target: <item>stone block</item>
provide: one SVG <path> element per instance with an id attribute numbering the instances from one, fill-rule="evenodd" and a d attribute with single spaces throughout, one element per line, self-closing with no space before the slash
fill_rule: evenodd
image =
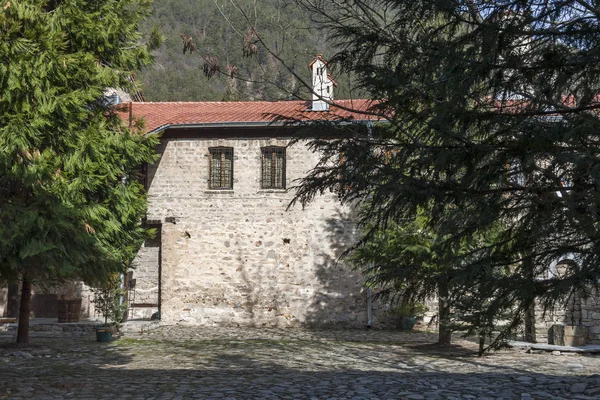
<path id="1" fill-rule="evenodd" d="M 573 325 L 575 326 L 554 324 L 548 331 L 548 344 L 564 346 L 584 346 L 586 342 L 588 327 L 581 325 Z"/>
<path id="2" fill-rule="evenodd" d="M 597 326 L 592 326 L 590 329 L 591 333 L 593 334 L 600 335 L 600 325 L 595 325 Z"/>

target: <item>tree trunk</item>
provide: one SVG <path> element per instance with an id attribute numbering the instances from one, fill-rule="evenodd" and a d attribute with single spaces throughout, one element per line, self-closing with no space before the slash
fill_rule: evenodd
<path id="1" fill-rule="evenodd" d="M 525 333 L 524 331 L 525 341 L 527 342 L 536 343 L 535 320 L 535 296 L 530 300 L 530 304 L 525 312 L 524 320 L 525 318 Z M 534 274 L 533 261 L 531 257 L 527 257 L 523 260 L 525 273 L 531 285 L 531 289 L 530 293 L 533 293 L 533 287 L 535 278 Z"/>
<path id="2" fill-rule="evenodd" d="M 438 344 L 445 347 L 451 345 L 451 335 L 452 333 L 450 327 L 450 306 L 448 302 L 449 294 L 448 284 L 447 279 L 443 278 L 438 282 L 438 303 L 439 325 Z"/>
<path id="3" fill-rule="evenodd" d="M 535 302 L 533 302 L 526 311 L 525 316 L 525 341 L 527 342 L 536 343 L 536 339 L 535 316 Z"/>
<path id="4" fill-rule="evenodd" d="M 17 343 L 22 344 L 29 344 L 29 318 L 31 306 L 31 284 L 25 276 L 23 279 L 22 286 L 19 317 L 18 324 Z"/>
<path id="5" fill-rule="evenodd" d="M 479 338 L 479 342 L 478 357 L 483 357 L 483 356 L 485 349 L 485 336 L 482 334 L 480 334 Z"/>

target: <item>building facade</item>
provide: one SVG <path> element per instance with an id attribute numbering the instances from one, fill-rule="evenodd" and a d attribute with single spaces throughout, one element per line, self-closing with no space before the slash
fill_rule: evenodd
<path id="1" fill-rule="evenodd" d="M 297 136 L 313 123 L 323 121 L 368 124 L 373 120 L 363 112 L 371 106 L 368 100 L 340 100 L 332 104 L 334 83 L 327 71 L 327 63 L 318 55 L 309 66 L 313 74 L 312 101 L 252 102 L 168 102 L 162 103 L 126 102 L 120 112 L 124 121 L 132 127 L 140 120 L 145 121 L 144 134 L 160 135 L 159 160 L 143 170 L 149 205 L 145 223 L 155 229 L 155 236 L 143 244 L 125 281 L 128 290 L 129 318 L 159 318 L 167 324 L 262 326 L 365 327 L 393 328 L 396 324 L 388 305 L 370 301 L 362 274 L 345 263 L 341 256 L 356 240 L 353 207 L 340 204 L 334 192 L 324 193 L 305 207 L 292 203 L 295 185 L 317 164 L 319 157 Z M 586 299 L 578 299 L 569 307 L 535 315 L 538 340 L 545 340 L 552 324 L 586 325 L 590 343 L 600 343 L 600 295 Z M 33 296 L 34 312 L 42 316 L 54 315 L 56 311 L 50 307 L 57 295 L 39 292 Z M 79 296 L 83 299 L 82 316 L 94 316 L 89 289 L 80 285 Z M 8 290 L 0 287 L 0 313 L 7 315 Z M 328 133 L 313 130 L 314 137 Z M 430 315 L 436 314 L 433 298 Z"/>
<path id="2" fill-rule="evenodd" d="M 317 164 L 318 156 L 302 141 L 292 141 L 300 128 L 272 122 L 275 115 L 308 120 L 359 118 L 344 110 L 313 111 L 310 102 L 294 101 L 290 102 L 212 103 L 131 103 L 125 113 L 133 118 L 144 117 L 150 134 L 161 133 L 160 160 L 147 168 L 146 182 L 149 199 L 147 224 L 156 228 L 157 235 L 141 249 L 130 277 L 135 283 L 130 295 L 133 317 L 147 317 L 160 310 L 161 320 L 167 323 L 291 326 L 295 325 L 325 327 L 335 326 L 358 327 L 369 324 L 364 278 L 339 258 L 352 243 L 356 235 L 352 207 L 340 205 L 334 192 L 326 193 L 306 206 L 290 205 L 294 195 L 293 185 Z M 382 305 L 374 303 L 372 318 L 383 323 L 385 312 Z M 347 107 L 368 107 L 367 101 L 359 101 Z"/>

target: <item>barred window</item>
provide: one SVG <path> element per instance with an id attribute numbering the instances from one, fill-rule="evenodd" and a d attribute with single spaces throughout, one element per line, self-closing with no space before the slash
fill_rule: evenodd
<path id="1" fill-rule="evenodd" d="M 266 189 L 285 189 L 285 162 L 286 156 L 285 151 L 286 151 L 285 147 L 261 147 L 262 155 L 262 165 L 261 184 L 261 188 Z"/>
<path id="2" fill-rule="evenodd" d="M 209 188 L 217 190 L 233 189 L 233 148 L 229 147 L 217 147 L 213 148 L 209 148 L 210 155 L 209 162 L 209 169 L 210 173 L 209 182 Z"/>

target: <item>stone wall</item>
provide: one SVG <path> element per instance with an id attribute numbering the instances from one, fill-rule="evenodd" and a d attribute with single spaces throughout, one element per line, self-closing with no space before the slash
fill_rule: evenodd
<path id="1" fill-rule="evenodd" d="M 581 300 L 581 323 L 588 327 L 589 334 L 588 335 L 589 343 L 594 344 L 600 344 L 600 293 L 596 292 L 595 294 L 586 300 Z"/>
<path id="2" fill-rule="evenodd" d="M 93 294 L 89 287 L 82 282 L 73 282 L 71 283 L 66 283 L 61 286 L 49 287 L 37 284 L 33 284 L 32 288 L 31 309 L 30 316 L 34 318 L 57 318 L 58 314 L 56 302 L 57 298 L 74 299 L 82 299 L 80 318 L 86 318 L 93 317 L 94 313 L 93 302 L 92 304 Z M 0 287 L 0 317 L 7 316 L 8 287 Z M 17 298 L 20 299 L 20 283 L 18 289 Z"/>
<path id="3" fill-rule="evenodd" d="M 587 327 L 587 335 L 586 344 L 600 344 L 600 294 L 596 293 L 585 300 L 577 298 L 571 301 L 565 306 L 558 306 L 554 309 L 544 313 L 540 306 L 536 308 L 536 338 L 538 342 L 547 342 L 549 329 L 555 324 L 566 325 L 583 325 Z"/>
<path id="4" fill-rule="evenodd" d="M 583 299 L 578 295 L 571 297 L 566 304 L 557 304 L 554 309 L 543 312 L 542 306 L 536 305 L 536 338 L 538 342 L 547 342 L 549 329 L 555 324 L 566 325 L 583 325 L 587 327 L 587 335 L 586 342 L 589 344 L 600 344 L 600 293 L 592 293 L 589 298 Z M 548 268 L 546 277 L 550 277 L 554 275 L 560 277 L 567 272 L 566 265 L 574 261 L 566 259 Z"/>
<path id="5" fill-rule="evenodd" d="M 568 305 L 564 306 L 559 305 L 552 309 L 545 312 L 541 306 L 537 305 L 535 311 L 536 340 L 540 343 L 547 343 L 549 330 L 554 324 L 565 325 L 579 324 L 581 312 L 580 304 L 577 302 L 570 302 Z"/>
<path id="6" fill-rule="evenodd" d="M 291 325 L 364 327 L 367 323 L 366 295 L 361 274 L 339 261 L 339 256 L 352 242 L 355 235 L 351 209 L 340 205 L 334 193 L 328 193 L 318 198 L 304 209 L 298 205 L 288 208 L 294 192 L 283 190 L 264 190 L 260 189 L 261 146 L 286 146 L 291 142 L 287 139 L 264 138 L 258 139 L 163 138 L 159 151 L 161 158 L 149 171 L 149 207 L 147 220 L 162 224 L 162 320 L 168 323 L 183 323 L 213 325 L 248 325 L 287 326 Z M 233 190 L 208 190 L 209 147 L 233 147 L 234 169 Z M 304 176 L 317 162 L 317 157 L 301 142 L 286 148 L 286 187 L 292 186 L 295 180 Z M 158 274 L 156 263 L 148 254 L 140 254 L 136 273 Z M 374 327 L 382 326 L 384 314 L 382 305 L 374 303 Z M 141 283 L 139 279 L 136 284 L 151 288 L 157 287 L 153 282 Z"/>
<path id="7" fill-rule="evenodd" d="M 5 317 L 7 312 L 7 299 L 8 289 L 5 287 L 0 287 L 0 317 Z"/>
<path id="8" fill-rule="evenodd" d="M 135 281 L 135 287 L 128 292 L 130 306 L 129 315 L 129 319 L 150 319 L 153 313 L 158 311 L 159 295 L 159 268 L 160 246 L 160 231 L 158 231 L 156 237 L 146 241 L 138 253 L 136 258 L 132 264 L 133 269 L 131 276 Z"/>
<path id="9" fill-rule="evenodd" d="M 85 318 L 96 319 L 101 317 L 96 312 L 95 307 L 93 301 L 94 295 L 90 287 L 86 284 L 82 284 L 81 291 L 82 304 L 80 318 Z"/>

